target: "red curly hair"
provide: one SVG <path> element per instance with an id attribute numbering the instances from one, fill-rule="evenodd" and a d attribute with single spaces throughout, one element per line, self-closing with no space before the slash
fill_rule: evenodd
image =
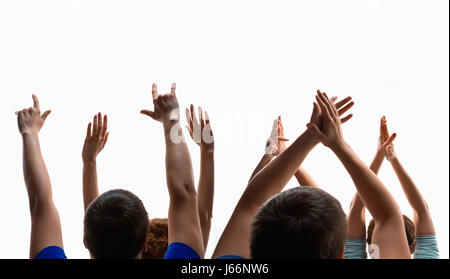
<path id="1" fill-rule="evenodd" d="M 145 248 L 141 258 L 145 259 L 162 259 L 168 247 L 168 218 L 154 218 L 149 220 L 149 228 L 147 234 Z"/>

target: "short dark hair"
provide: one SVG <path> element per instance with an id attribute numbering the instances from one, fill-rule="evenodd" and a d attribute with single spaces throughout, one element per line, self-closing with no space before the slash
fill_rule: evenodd
<path id="1" fill-rule="evenodd" d="M 320 189 L 306 186 L 307 187 L 298 187 L 282 192 L 275 196 L 260 208 L 252 223 L 251 242 L 251 258 L 301 258 L 312 259 L 341 258 L 347 231 L 347 223 L 346 216 L 338 200 L 326 192 Z"/>
<path id="2" fill-rule="evenodd" d="M 143 259 L 161 259 L 163 258 L 168 247 L 168 218 L 155 218 L 150 220 L 149 227 L 146 239 L 146 249 L 142 256 Z"/>
<path id="3" fill-rule="evenodd" d="M 405 229 L 407 239 L 410 252 L 412 254 L 414 253 L 416 246 L 416 237 L 415 226 L 413 222 L 405 215 L 403 215 L 403 218 Z M 373 233 L 375 227 L 375 223 L 373 219 L 372 219 L 369 224 L 367 231 L 367 238 L 366 240 L 369 245 L 372 243 Z"/>
<path id="4" fill-rule="evenodd" d="M 87 248 L 94 258 L 136 258 L 143 249 L 146 237 L 149 221 L 148 215 L 142 202 L 138 197 L 129 191 L 119 189 L 105 192 L 93 201 L 87 208 L 84 220 L 84 241 Z"/>

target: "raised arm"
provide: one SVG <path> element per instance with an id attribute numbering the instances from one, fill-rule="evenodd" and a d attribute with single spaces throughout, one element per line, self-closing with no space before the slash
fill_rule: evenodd
<path id="1" fill-rule="evenodd" d="M 414 213 L 414 222 L 416 230 L 416 235 L 436 235 L 435 231 L 434 226 L 429 209 L 425 200 L 420 191 L 409 175 L 406 170 L 401 163 L 396 153 L 392 144 L 385 148 L 386 153 L 386 157 L 390 162 L 401 184 L 403 190 L 407 199 L 413 209 Z"/>
<path id="2" fill-rule="evenodd" d="M 282 153 L 286 148 L 285 142 L 288 140 L 284 136 L 284 131 L 281 130 L 281 116 L 274 120 L 270 137 L 266 140 L 265 152 L 255 169 L 252 173 L 249 181 L 260 171 L 269 163 L 271 162 L 274 157 Z"/>
<path id="3" fill-rule="evenodd" d="M 31 225 L 30 258 L 34 258 L 41 250 L 49 246 L 57 246 L 63 249 L 63 244 L 60 220 L 58 212 L 53 202 L 51 183 L 40 148 L 38 133 L 42 127 L 47 117 L 51 113 L 50 109 L 41 115 L 39 102 L 37 97 L 33 95 L 34 106 L 18 112 L 18 128 L 22 136 L 23 144 L 23 168 L 24 178 L 28 194 L 31 217 Z"/>
<path id="4" fill-rule="evenodd" d="M 410 258 L 409 248 L 404 230 L 403 218 L 399 208 L 394 199 L 375 173 L 364 164 L 344 140 L 341 129 L 341 123 L 338 112 L 333 104 L 326 95 L 318 91 L 316 98 L 323 113 L 323 127 L 319 128 L 313 123 L 309 123 L 308 127 L 321 141 L 324 145 L 329 147 L 337 156 L 349 173 L 353 180 L 360 196 L 366 206 L 371 213 L 374 219 L 376 224 L 373 243 L 379 246 L 380 258 Z M 387 143 L 387 145 L 394 140 L 392 136 Z"/>
<path id="5" fill-rule="evenodd" d="M 87 131 L 82 153 L 83 165 L 83 194 L 84 208 L 85 212 L 90 203 L 99 196 L 96 161 L 97 156 L 103 149 L 107 141 L 109 134 L 107 131 L 107 118 L 106 114 L 103 119 L 101 113 L 97 113 L 99 114 L 94 116 L 93 122 L 88 124 Z"/>
<path id="6" fill-rule="evenodd" d="M 366 238 L 365 213 L 365 208 L 364 204 L 359 196 L 357 191 L 351 203 L 348 218 L 348 225 L 347 238 L 362 239 Z M 385 156 L 384 151 L 384 146 L 389 139 L 389 135 L 387 131 L 386 122 L 384 115 L 380 121 L 380 132 L 378 140 L 377 150 L 374 158 L 369 168 L 376 174 L 378 174 Z"/>
<path id="7" fill-rule="evenodd" d="M 213 209 L 214 191 L 214 140 L 208 113 L 205 110 L 204 114 L 200 107 L 198 108 L 199 114 L 199 120 L 198 120 L 194 110 L 194 106 L 192 104 L 188 110 L 186 107 L 186 115 L 189 126 L 186 126 L 192 139 L 200 146 L 201 155 L 200 170 L 200 177 L 197 191 L 198 195 L 198 210 L 202 232 L 204 246 L 204 250 L 206 251 L 210 233 Z"/>
<path id="8" fill-rule="evenodd" d="M 188 245 L 195 250 L 200 257 L 204 257 L 204 246 L 198 212 L 197 201 L 197 196 L 194 182 L 192 166 L 190 155 L 181 128 L 179 107 L 175 92 L 175 83 L 172 83 L 171 93 L 158 96 L 156 84 L 153 84 L 152 91 L 154 107 L 154 111 L 146 110 L 142 110 L 141 113 L 147 115 L 163 124 L 166 147 L 166 178 L 170 199 L 168 219 L 168 224 L 169 244 L 176 242 L 180 242 Z"/>
<path id="9" fill-rule="evenodd" d="M 312 131 L 307 130 L 299 136 L 293 144 L 273 160 L 252 178 L 237 205 L 221 237 L 212 258 L 231 254 L 248 258 L 250 255 L 250 224 L 258 209 L 270 198 L 281 191 L 296 171 L 307 155 L 319 141 Z M 320 126 L 320 112 L 315 105 L 311 120 Z"/>

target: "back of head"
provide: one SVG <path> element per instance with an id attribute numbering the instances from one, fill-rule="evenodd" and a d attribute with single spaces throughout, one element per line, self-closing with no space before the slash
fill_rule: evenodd
<path id="1" fill-rule="evenodd" d="M 251 243 L 251 258 L 302 258 L 311 259 L 340 258 L 344 247 L 347 228 L 346 216 L 338 200 L 323 190 L 312 187 L 297 187 L 278 194 L 261 207 L 254 219 L 252 224 Z"/>
<path id="2" fill-rule="evenodd" d="M 84 222 L 84 241 L 86 247 L 94 258 L 135 258 L 139 256 L 144 247 L 149 222 L 148 215 L 141 200 L 136 196 L 130 192 L 125 190 L 112 190 L 102 194 L 90 204 L 86 211 Z"/>
<path id="3" fill-rule="evenodd" d="M 149 227 L 146 239 L 146 248 L 142 256 L 143 259 L 161 259 L 163 258 L 168 247 L 168 218 L 155 218 L 150 220 Z"/>
<path id="4" fill-rule="evenodd" d="M 416 245 L 416 237 L 415 226 L 412 220 L 411 220 L 405 215 L 403 215 L 403 219 L 405 228 L 406 235 L 410 252 L 412 255 L 414 253 Z M 369 224 L 367 231 L 367 238 L 366 240 L 369 245 L 372 244 L 373 232 L 375 227 L 375 223 L 373 219 L 372 219 Z"/>

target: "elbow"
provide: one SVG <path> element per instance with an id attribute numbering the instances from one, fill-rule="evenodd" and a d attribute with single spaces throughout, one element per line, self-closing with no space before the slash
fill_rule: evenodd
<path id="1" fill-rule="evenodd" d="M 212 210 L 202 209 L 199 206 L 199 213 L 200 225 L 201 223 L 203 227 L 210 227 L 212 219 Z"/>
<path id="2" fill-rule="evenodd" d="M 197 199 L 197 194 L 194 185 L 190 183 L 181 183 L 172 188 L 170 198 L 177 201 L 178 202 L 194 200 L 196 201 Z"/>

